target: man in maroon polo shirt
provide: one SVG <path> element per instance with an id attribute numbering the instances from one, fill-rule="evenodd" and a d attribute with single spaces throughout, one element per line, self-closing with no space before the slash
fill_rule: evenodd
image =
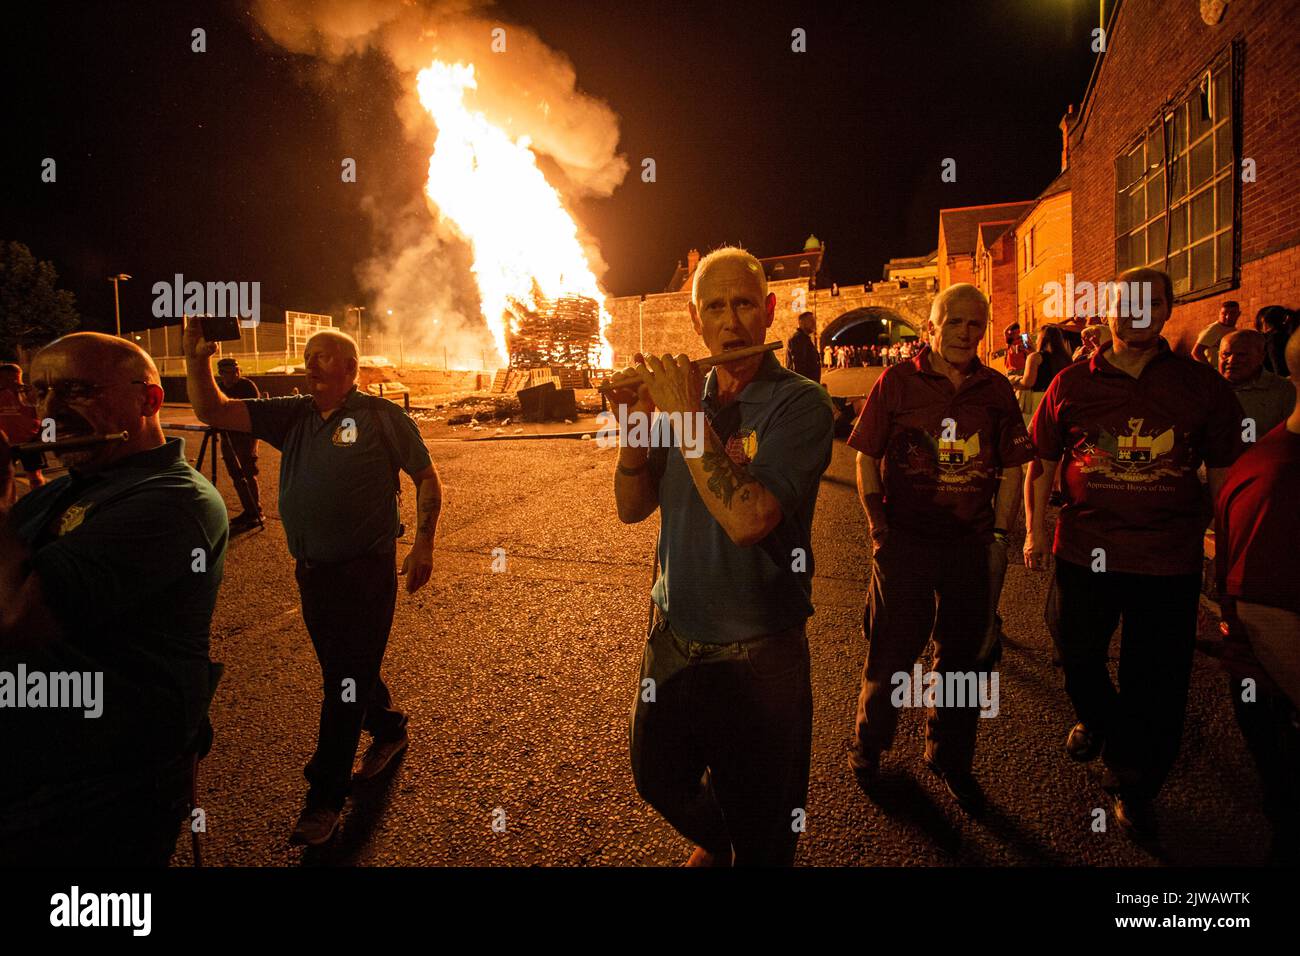
<path id="1" fill-rule="evenodd" d="M 1276 694 L 1257 686 L 1251 694 L 1236 680 L 1231 682 L 1232 698 L 1239 725 L 1257 764 L 1264 790 L 1264 809 L 1274 831 L 1270 863 L 1293 866 L 1300 862 L 1300 737 L 1291 719 L 1300 706 L 1300 497 L 1300 408 L 1294 408 L 1288 418 L 1265 435 L 1233 464 L 1217 501 L 1218 583 L 1225 618 L 1234 632 L 1243 634 L 1258 662 L 1281 693 Z M 1286 344 L 1285 356 L 1288 368 L 1300 368 L 1300 330 L 1296 330 Z M 1290 384 L 1300 393 L 1300 382 Z"/>
<path id="2" fill-rule="evenodd" d="M 932 304 L 928 345 L 912 359 L 889 367 L 877 381 L 847 443 L 857 450 L 857 483 L 875 547 L 872 579 L 863 625 L 870 644 L 857 705 L 849 762 L 863 788 L 869 788 L 878 772 L 881 753 L 892 745 L 900 707 L 915 704 L 921 688 L 914 688 L 913 665 L 932 636 L 937 647 L 933 668 L 945 688 L 956 688 L 958 675 L 977 675 L 985 670 L 979 657 L 989 618 L 991 550 L 1005 564 L 1006 535 L 1015 510 L 1023 465 L 1034 457 L 1014 393 L 1005 376 L 982 365 L 975 356 L 989 320 L 989 302 L 975 286 L 960 283 L 941 291 Z M 968 691 L 961 699 L 936 700 L 928 710 L 926 760 L 961 806 L 969 812 L 980 811 L 984 795 L 971 774 L 980 706 Z M 995 686 L 984 673 L 984 686 Z"/>
<path id="3" fill-rule="evenodd" d="M 1210 506 L 1196 472 L 1205 463 L 1212 496 L 1222 487 L 1227 469 L 1240 453 L 1243 412 L 1229 385 L 1209 366 L 1173 353 L 1160 333 L 1173 308 L 1170 277 L 1156 270 L 1136 269 L 1120 276 L 1121 287 L 1150 293 L 1126 296 L 1111 311 L 1112 344 L 1054 378 L 1033 420 L 1031 432 L 1038 456 L 1026 484 L 1026 566 L 1046 570 L 1048 549 L 1045 525 L 1048 494 L 1060 464 L 1064 502 L 1056 527 L 1054 546 L 1065 686 L 1079 718 L 1067 740 L 1068 755 L 1082 762 L 1103 754 L 1107 769 L 1103 785 L 1114 797 L 1117 823 L 1140 843 L 1156 839 L 1151 803 L 1178 754 L 1196 635 L 1204 534 Z M 1106 670 L 1110 638 L 1123 619 L 1118 692 Z"/>

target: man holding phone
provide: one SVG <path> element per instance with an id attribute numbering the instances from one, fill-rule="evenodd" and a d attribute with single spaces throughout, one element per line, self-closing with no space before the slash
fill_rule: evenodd
<path id="1" fill-rule="evenodd" d="M 216 346 L 205 339 L 198 323 L 187 322 L 184 339 L 189 397 L 198 419 L 221 430 L 248 433 L 281 450 L 279 509 L 290 553 L 294 557 L 304 620 L 321 668 L 323 690 L 317 747 L 304 772 L 311 786 L 290 842 L 317 847 L 333 839 L 352 779 L 369 781 L 384 772 L 407 749 L 406 715 L 395 709 L 380 672 L 394 614 L 397 588 L 396 540 L 401 534 L 396 492 L 400 485 L 399 469 L 408 472 L 417 486 L 416 538 L 402 568 L 411 594 L 431 578 L 433 540 L 441 507 L 441 482 L 416 426 L 395 404 L 357 391 L 358 354 L 355 340 L 334 328 L 317 332 L 306 343 L 307 395 L 275 398 L 231 399 L 219 392 L 208 362 Z M 352 766 L 363 728 L 374 738 L 353 779 Z"/>

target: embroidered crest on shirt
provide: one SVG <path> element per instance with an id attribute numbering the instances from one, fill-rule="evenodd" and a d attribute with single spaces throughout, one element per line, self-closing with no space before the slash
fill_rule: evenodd
<path id="1" fill-rule="evenodd" d="M 902 447 L 903 470 L 907 475 L 932 476 L 946 484 L 965 484 L 988 477 L 989 472 L 977 462 L 981 451 L 981 443 L 978 430 L 965 437 L 945 438 L 942 432 L 937 436 L 918 430 Z"/>
<path id="2" fill-rule="evenodd" d="M 67 534 L 74 530 L 84 521 L 89 505 L 77 504 L 68 508 L 61 516 L 59 520 L 58 531 L 59 536 Z"/>
<path id="3" fill-rule="evenodd" d="M 755 430 L 751 428 L 739 428 L 727 442 L 726 449 L 729 457 L 738 465 L 744 466 L 750 463 L 755 458 L 758 448 L 758 442 Z"/>
<path id="4" fill-rule="evenodd" d="M 1086 445 L 1082 448 L 1084 460 L 1082 470 L 1084 474 L 1100 473 L 1109 478 L 1132 483 L 1149 483 L 1161 478 L 1177 476 L 1182 471 L 1175 459 L 1176 434 L 1173 427 L 1144 433 L 1145 418 L 1129 418 L 1127 424 L 1127 433 L 1114 434 L 1102 427 L 1096 443 Z"/>

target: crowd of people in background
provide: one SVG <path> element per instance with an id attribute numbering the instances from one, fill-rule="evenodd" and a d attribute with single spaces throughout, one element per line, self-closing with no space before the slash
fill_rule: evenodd
<path id="1" fill-rule="evenodd" d="M 862 367 L 887 367 L 912 360 L 919 352 L 923 344 L 917 339 L 908 338 L 889 345 L 846 345 L 840 346 L 828 345 L 824 347 L 822 356 L 823 366 L 828 369 Z"/>

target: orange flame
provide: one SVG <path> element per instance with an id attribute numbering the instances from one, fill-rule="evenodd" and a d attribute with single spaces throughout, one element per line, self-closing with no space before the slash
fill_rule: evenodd
<path id="1" fill-rule="evenodd" d="M 478 88 L 473 64 L 434 62 L 416 76 L 420 103 L 430 113 L 438 129 L 425 190 L 443 220 L 451 223 L 473 249 L 473 271 L 480 294 L 482 311 L 504 365 L 507 358 L 507 310 L 510 300 L 535 304 L 536 292 L 553 301 L 563 294 L 580 294 L 601 303 L 601 365 L 612 365 L 612 352 L 604 333 L 611 319 L 603 304 L 605 300 L 579 241 L 577 227 L 556 189 L 548 183 L 538 166 L 527 135 L 516 140 L 465 103 L 465 92 Z"/>

